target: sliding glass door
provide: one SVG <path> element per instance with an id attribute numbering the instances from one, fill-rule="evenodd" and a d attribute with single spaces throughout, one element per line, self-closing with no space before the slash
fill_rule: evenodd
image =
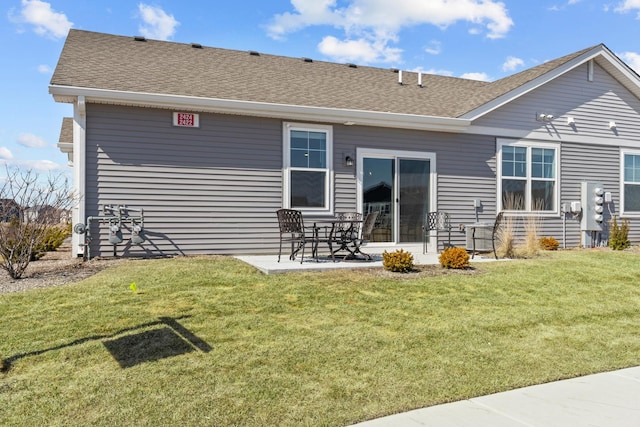
<path id="1" fill-rule="evenodd" d="M 409 152 L 395 152 L 388 150 L 364 150 L 358 150 L 359 196 L 363 213 L 378 211 L 379 215 L 371 238 L 372 242 L 407 243 L 420 242 L 422 238 L 422 227 L 425 216 L 435 201 L 432 190 L 434 170 L 435 155 L 429 153 Z"/>

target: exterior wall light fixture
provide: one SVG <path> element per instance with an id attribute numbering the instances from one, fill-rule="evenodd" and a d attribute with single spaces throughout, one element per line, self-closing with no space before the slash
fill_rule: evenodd
<path id="1" fill-rule="evenodd" d="M 536 121 L 545 122 L 551 122 L 555 117 L 551 114 L 540 113 L 536 113 Z"/>

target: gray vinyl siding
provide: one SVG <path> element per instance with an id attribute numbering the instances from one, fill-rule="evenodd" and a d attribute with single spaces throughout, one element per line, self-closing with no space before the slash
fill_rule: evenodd
<path id="1" fill-rule="evenodd" d="M 200 129 L 173 128 L 171 110 L 130 108 L 90 104 L 87 113 L 87 182 L 86 207 L 88 216 L 100 215 L 102 205 L 121 204 L 144 209 L 146 242 L 140 246 L 128 244 L 129 231 L 123 229 L 124 242 L 118 246 L 118 254 L 140 256 L 175 254 L 261 252 L 278 239 L 275 212 L 282 205 L 282 126 L 280 120 L 263 119 L 207 114 L 200 114 Z M 107 225 L 91 227 L 93 235 L 92 255 L 110 255 L 114 248 L 108 243 Z"/>
<path id="2" fill-rule="evenodd" d="M 588 65 L 584 64 L 487 115 L 475 121 L 474 125 L 513 129 L 533 132 L 532 137 L 538 136 L 545 139 L 560 139 L 581 137 L 640 140 L 640 101 L 601 67 L 594 65 L 594 81 L 587 81 Z M 536 113 L 552 114 L 556 117 L 550 125 L 535 120 Z M 568 125 L 566 119 L 570 116 L 575 118 L 575 128 Z M 617 131 L 613 132 L 608 125 L 611 120 L 617 124 Z"/>
<path id="3" fill-rule="evenodd" d="M 278 230 L 275 211 L 282 206 L 282 120 L 215 114 L 200 114 L 200 129 L 188 129 L 172 127 L 170 110 L 119 107 L 92 104 L 88 106 L 87 137 L 87 216 L 101 215 L 101 206 L 113 204 L 145 209 L 145 242 L 139 246 L 129 244 L 130 229 L 123 228 L 123 243 L 117 246 L 117 254 L 128 256 L 151 256 L 175 254 L 219 253 L 230 254 L 276 252 L 278 243 Z M 334 125 L 334 211 L 356 211 L 356 167 L 343 164 L 346 154 L 355 160 L 357 148 L 390 149 L 436 153 L 438 184 L 437 190 L 438 208 L 450 212 L 455 223 L 475 222 L 472 198 L 481 198 L 483 205 L 479 219 L 490 220 L 495 214 L 495 139 L 491 137 L 339 125 Z M 108 243 L 108 225 L 93 223 L 91 256 L 111 255 L 114 247 Z M 464 245 L 464 233 L 456 231 L 452 237 L 457 244 Z"/>

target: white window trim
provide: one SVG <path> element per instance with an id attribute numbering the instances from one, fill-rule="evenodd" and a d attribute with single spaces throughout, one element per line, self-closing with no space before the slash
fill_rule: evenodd
<path id="1" fill-rule="evenodd" d="M 326 206 L 318 208 L 295 208 L 304 212 L 312 214 L 328 214 L 333 215 L 334 209 L 334 180 L 333 157 L 333 127 L 329 125 L 310 124 L 306 123 L 283 122 L 283 153 L 282 204 L 283 208 L 291 208 L 290 199 L 290 174 L 291 170 L 299 170 L 296 168 L 292 168 L 290 162 L 291 131 L 296 130 L 316 132 L 326 132 L 326 168 L 317 169 L 315 168 L 310 168 L 304 169 L 310 171 L 326 171 L 325 184 L 325 194 Z"/>
<path id="2" fill-rule="evenodd" d="M 560 202 L 559 198 L 561 185 L 560 178 L 560 164 L 561 148 L 559 144 L 529 140 L 518 140 L 502 138 L 497 138 L 496 168 L 497 192 L 496 196 L 497 202 L 497 212 L 504 211 L 508 215 L 530 216 L 551 217 L 560 216 Z M 528 193 L 527 196 L 527 207 L 530 207 L 530 195 L 531 171 L 530 148 L 555 149 L 555 163 L 554 174 L 555 178 L 554 199 L 555 211 L 533 211 L 529 209 L 518 211 L 508 211 L 503 209 L 502 202 L 502 182 L 503 178 L 502 171 L 502 146 L 527 147 L 527 169 L 526 176 Z"/>
<path id="3" fill-rule="evenodd" d="M 636 218 L 640 218 L 640 211 L 635 211 L 625 212 L 625 170 L 624 155 L 633 155 L 640 156 L 640 150 L 636 149 L 624 149 L 624 148 L 620 150 L 620 194 L 620 208 L 619 206 L 620 213 L 620 217 Z"/>

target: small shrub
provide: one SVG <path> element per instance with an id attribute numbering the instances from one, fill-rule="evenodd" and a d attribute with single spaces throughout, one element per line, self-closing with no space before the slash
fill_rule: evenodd
<path id="1" fill-rule="evenodd" d="M 412 270 L 414 266 L 414 262 L 412 254 L 410 252 L 406 252 L 402 249 L 400 249 L 390 253 L 384 250 L 383 257 L 383 265 L 385 269 L 394 272 L 399 272 L 404 273 L 408 272 Z"/>
<path id="2" fill-rule="evenodd" d="M 460 247 L 453 247 L 445 249 L 440 255 L 439 260 L 440 264 L 444 267 L 450 269 L 462 269 L 469 268 L 469 255 L 465 249 Z"/>
<path id="3" fill-rule="evenodd" d="M 621 224 L 618 224 L 616 217 L 614 216 L 610 222 L 609 247 L 614 250 L 624 250 L 630 246 L 630 240 L 628 239 L 629 227 L 629 220 L 622 220 Z"/>
<path id="4" fill-rule="evenodd" d="M 45 229 L 43 234 L 41 243 L 38 245 L 37 250 L 41 252 L 47 252 L 54 251 L 60 247 L 64 241 L 71 233 L 71 224 L 67 225 L 58 225 L 49 227 Z"/>
<path id="5" fill-rule="evenodd" d="M 539 242 L 540 247 L 544 250 L 557 250 L 559 246 L 559 242 L 553 237 L 542 237 Z"/>

